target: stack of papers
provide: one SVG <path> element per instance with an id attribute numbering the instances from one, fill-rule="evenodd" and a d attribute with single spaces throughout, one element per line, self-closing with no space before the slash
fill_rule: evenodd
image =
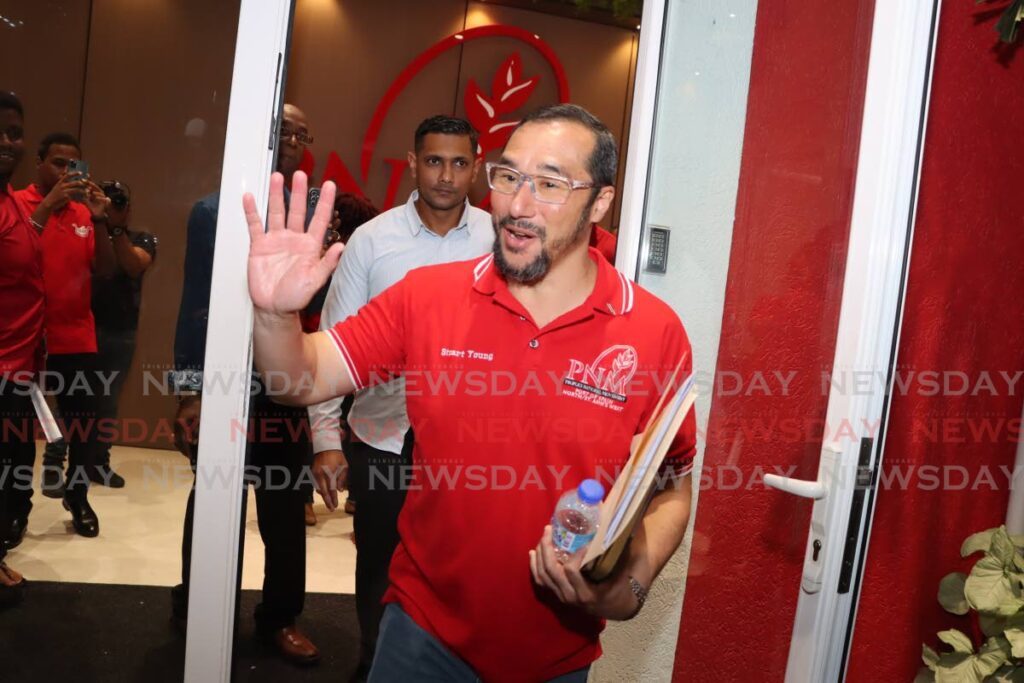
<path id="1" fill-rule="evenodd" d="M 684 357 L 676 368 L 665 392 L 661 397 L 644 431 L 633 439 L 630 457 L 608 496 L 602 505 L 597 534 L 589 546 L 583 561 L 583 568 L 589 579 L 599 581 L 608 577 L 614 570 L 625 550 L 636 525 L 643 516 L 658 483 L 657 473 L 684 419 L 692 408 L 697 395 L 693 374 L 688 375 L 680 384 L 676 379 L 688 357 Z"/>

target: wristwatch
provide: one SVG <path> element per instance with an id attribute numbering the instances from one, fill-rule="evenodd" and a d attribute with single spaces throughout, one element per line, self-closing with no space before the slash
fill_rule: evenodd
<path id="1" fill-rule="evenodd" d="M 116 237 L 125 234 L 126 230 L 125 226 L 108 226 L 108 234 L 112 237 Z"/>
<path id="2" fill-rule="evenodd" d="M 648 589 L 644 588 L 634 577 L 630 576 L 629 579 L 629 585 L 632 592 L 636 598 L 638 603 L 636 609 L 630 618 L 636 615 L 641 610 L 645 603 L 648 593 Z"/>

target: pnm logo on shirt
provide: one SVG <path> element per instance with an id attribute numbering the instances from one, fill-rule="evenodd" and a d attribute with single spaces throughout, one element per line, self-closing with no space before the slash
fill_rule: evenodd
<path id="1" fill-rule="evenodd" d="M 638 363 L 637 353 L 633 347 L 628 345 L 614 345 L 600 353 L 592 363 L 588 364 L 576 359 L 570 359 L 569 369 L 562 382 L 569 387 L 564 394 L 608 408 L 620 413 L 626 400 L 627 388 L 636 371 Z"/>
<path id="2" fill-rule="evenodd" d="M 85 226 L 74 224 L 72 226 L 76 235 L 80 237 L 85 238 L 89 236 L 90 230 L 90 226 Z"/>

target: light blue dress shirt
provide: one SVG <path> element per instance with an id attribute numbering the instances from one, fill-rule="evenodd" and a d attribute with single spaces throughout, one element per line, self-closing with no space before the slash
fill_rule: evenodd
<path id="1" fill-rule="evenodd" d="M 383 213 L 357 228 L 347 243 L 324 304 L 320 329 L 325 330 L 355 313 L 373 298 L 404 277 L 408 271 L 422 266 L 473 259 L 490 252 L 495 239 L 490 214 L 466 203 L 458 225 L 442 237 L 423 224 L 416 207 L 418 192 L 414 191 L 406 203 Z M 404 379 L 400 377 L 356 393 L 349 417 L 350 428 L 359 440 L 381 450 L 400 454 L 409 422 L 406 411 Z M 341 448 L 339 425 L 341 398 L 309 407 L 315 452 Z"/>

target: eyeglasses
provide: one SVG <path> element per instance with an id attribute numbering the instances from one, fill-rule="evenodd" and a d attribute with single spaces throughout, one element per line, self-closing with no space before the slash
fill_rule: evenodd
<path id="1" fill-rule="evenodd" d="M 24 137 L 24 129 L 20 126 L 11 125 L 5 129 L 0 129 L 0 135 L 4 135 L 11 142 L 16 142 L 22 140 Z"/>
<path id="2" fill-rule="evenodd" d="M 299 144 L 308 145 L 312 144 L 314 138 L 305 131 L 297 131 L 282 127 L 279 133 L 280 140 L 283 142 L 287 142 L 294 137 Z"/>
<path id="3" fill-rule="evenodd" d="M 595 182 L 586 182 L 573 180 L 557 176 L 539 175 L 528 175 L 506 166 L 490 163 L 486 165 L 488 183 L 491 189 L 502 194 L 511 195 L 517 193 L 523 183 L 528 183 L 535 199 L 540 202 L 554 204 L 563 204 L 567 202 L 573 191 L 578 189 L 591 188 L 595 186 Z"/>

